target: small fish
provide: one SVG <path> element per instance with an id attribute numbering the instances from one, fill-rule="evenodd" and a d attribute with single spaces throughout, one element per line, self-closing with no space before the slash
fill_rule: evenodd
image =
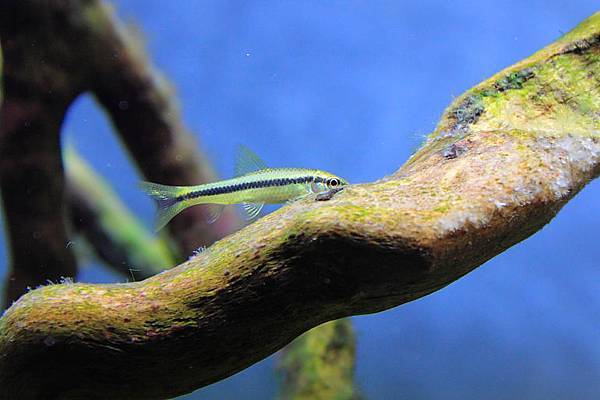
<path id="1" fill-rule="evenodd" d="M 236 174 L 235 178 L 193 186 L 169 186 L 148 182 L 141 182 L 141 189 L 156 200 L 158 204 L 156 223 L 156 231 L 160 230 L 176 215 L 190 206 L 201 204 L 214 204 L 209 223 L 216 221 L 220 215 L 224 206 L 232 204 L 242 204 L 249 220 L 255 218 L 260 212 L 265 203 L 274 204 L 289 202 L 313 193 L 322 193 L 332 189 L 336 189 L 348 184 L 343 178 L 321 170 L 296 168 L 268 168 L 262 160 L 249 149 L 244 146 L 240 146 L 235 170 Z"/>

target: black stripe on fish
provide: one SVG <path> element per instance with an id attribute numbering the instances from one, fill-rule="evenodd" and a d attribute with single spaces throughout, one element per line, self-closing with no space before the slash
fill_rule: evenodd
<path id="1" fill-rule="evenodd" d="M 270 187 L 283 186 L 291 184 L 298 184 L 314 182 L 323 182 L 324 178 L 312 176 L 303 176 L 296 178 L 283 178 L 252 181 L 244 182 L 231 185 L 221 186 L 194 191 L 177 197 L 176 200 L 179 201 L 187 200 L 203 196 L 210 196 L 231 193 L 244 190 Z"/>

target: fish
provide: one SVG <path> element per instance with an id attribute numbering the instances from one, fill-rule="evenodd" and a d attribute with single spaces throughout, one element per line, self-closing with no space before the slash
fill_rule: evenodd
<path id="1" fill-rule="evenodd" d="M 270 168 L 251 150 L 245 146 L 239 146 L 234 178 L 192 186 L 171 186 L 144 181 L 140 182 L 140 188 L 158 203 L 154 230 L 159 231 L 175 216 L 189 207 L 202 204 L 208 204 L 213 205 L 210 217 L 207 222 L 212 223 L 218 219 L 226 205 L 242 204 L 248 220 L 252 220 L 257 217 L 265 204 L 278 204 L 291 202 L 312 194 L 324 193 L 330 190 L 338 190 L 349 184 L 347 180 L 328 172 L 316 169 L 294 168 Z"/>

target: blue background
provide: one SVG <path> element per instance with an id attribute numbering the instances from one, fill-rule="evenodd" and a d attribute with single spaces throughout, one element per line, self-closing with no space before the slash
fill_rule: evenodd
<path id="1" fill-rule="evenodd" d="M 248 144 L 272 166 L 312 167 L 330 170 L 354 182 L 372 181 L 397 169 L 420 144 L 452 99 L 478 82 L 547 45 L 596 11 L 597 1 L 351 1 L 114 1 L 117 12 L 125 21 L 140 25 L 153 61 L 173 83 L 180 98 L 185 122 L 197 133 L 222 177 L 231 176 L 236 143 Z M 598 243 L 600 185 L 593 183 L 568 204 L 548 227 L 443 290 L 415 302 L 379 314 L 354 318 L 358 339 L 357 382 L 369 399 L 600 399 L 600 249 Z M 80 98 L 70 112 L 64 127 L 68 137 L 150 227 L 154 210 L 151 201 L 134 188 L 138 178 L 101 111 L 89 97 Z M 276 355 L 229 379 L 184 397 L 190 399 L 273 399 L 278 386 L 273 372 Z M 80 280 L 98 282 L 122 279 L 93 264 L 81 272 Z M 0 273 L 6 270 L 6 252 L 2 249 Z"/>

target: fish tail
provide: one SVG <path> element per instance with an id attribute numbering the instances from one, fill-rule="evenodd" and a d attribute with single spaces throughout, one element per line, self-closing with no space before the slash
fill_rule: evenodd
<path id="1" fill-rule="evenodd" d="M 177 186 L 170 186 L 149 182 L 141 181 L 140 186 L 141 190 L 157 201 L 157 212 L 155 222 L 155 231 L 158 231 L 164 227 L 171 219 L 190 205 L 187 201 L 180 199 L 180 195 L 184 193 L 185 189 Z"/>

